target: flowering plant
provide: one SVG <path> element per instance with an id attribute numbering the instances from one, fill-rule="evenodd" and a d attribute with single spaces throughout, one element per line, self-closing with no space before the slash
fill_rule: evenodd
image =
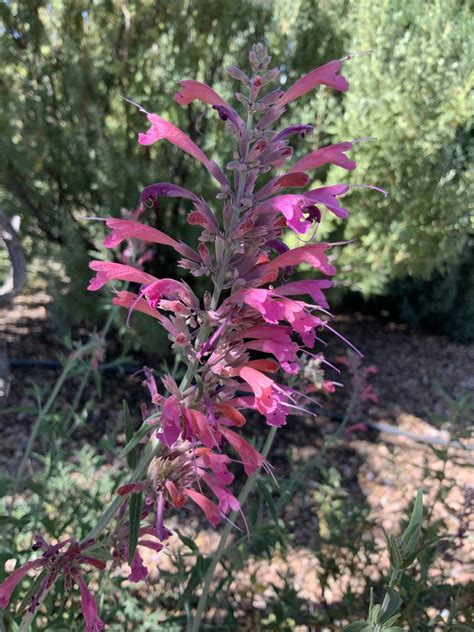
<path id="1" fill-rule="evenodd" d="M 41 541 L 43 555 L 16 570 L 0 587 L 0 604 L 6 607 L 15 586 L 30 569 L 42 569 L 44 580 L 29 609 L 34 613 L 46 589 L 61 575 L 79 583 L 87 632 L 104 628 L 78 566 L 85 563 L 102 569 L 105 565 L 92 554 L 113 518 L 117 517 L 116 525 L 101 542 L 112 548 L 115 561 L 129 560 L 131 582 L 148 576 L 137 545 L 161 550 L 171 533 L 165 524 L 168 512 L 194 502 L 214 527 L 241 507 L 230 486 L 234 478 L 233 463 L 240 463 L 249 478 L 262 467 L 271 472 L 271 466 L 244 434 L 245 410 L 260 413 L 273 428 L 284 425 L 289 414 L 314 401 L 304 386 L 304 356 L 325 362 L 322 352 L 312 353 L 316 343 L 324 344 L 318 335 L 326 330 L 335 334 L 324 293 L 336 271 L 329 254 L 332 244 L 313 241 L 324 209 L 343 219 L 349 214 L 338 199 L 349 191 L 347 183 L 304 190 L 311 180 L 308 172 L 330 163 L 351 171 L 357 166 L 347 155 L 354 142 L 345 142 L 314 150 L 280 174 L 269 175 L 272 169 L 281 169 L 294 154 L 288 139 L 309 134 L 313 126 L 302 123 L 275 130 L 288 104 L 322 84 L 346 92 L 349 84 L 339 72 L 345 59 L 334 60 L 308 73 L 285 90 L 268 88 L 279 76 L 279 68 L 268 69 L 271 59 L 260 43 L 250 53 L 251 76 L 232 66 L 228 74 L 244 86 L 235 96 L 247 115 L 243 117 L 209 86 L 194 80 L 183 81 L 175 99 L 182 107 L 196 100 L 211 106 L 237 141 L 237 149 L 225 172 L 182 131 L 156 114 L 144 111 L 151 127 L 137 139 L 145 147 L 165 139 L 203 164 L 217 184 L 221 213 L 199 195 L 179 186 L 160 182 L 146 187 L 140 197 L 141 206 L 133 219 L 107 218 L 106 225 L 111 230 L 103 245 L 113 249 L 129 239 L 169 247 L 181 256 L 177 264 L 195 277 L 209 277 L 211 290 L 199 298 L 184 280 L 156 277 L 137 266 L 106 261 L 92 261 L 90 265 L 95 274 L 88 288 L 95 292 L 112 280 L 137 285 L 136 291 L 116 290 L 112 303 L 128 310 L 128 321 L 137 310 L 160 322 L 187 369 L 179 385 L 169 373 L 162 376 L 160 389 L 151 370 L 143 369 L 151 403 L 143 408 L 143 426 L 134 434 L 128 431 L 128 442 L 124 450 L 133 473 L 96 526 L 81 543 L 67 540 L 50 547 Z M 145 206 L 158 207 L 160 197 L 179 197 L 191 202 L 187 222 L 201 228 L 197 246 L 190 246 L 136 220 Z M 321 275 L 314 280 L 286 280 L 299 264 L 307 264 Z M 286 229 L 309 239 L 291 250 L 282 238 Z M 284 375 L 297 376 L 302 386 L 298 390 L 285 383 Z M 149 440 L 139 456 L 138 445 L 145 436 Z M 325 391 L 333 390 L 333 382 L 325 380 Z"/>

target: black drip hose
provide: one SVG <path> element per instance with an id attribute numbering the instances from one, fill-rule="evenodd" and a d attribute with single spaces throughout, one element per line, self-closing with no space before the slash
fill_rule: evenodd
<path id="1" fill-rule="evenodd" d="M 11 368 L 33 368 L 40 367 L 50 369 L 60 369 L 64 366 L 62 363 L 56 360 L 29 358 L 9 358 L 9 363 Z M 98 370 L 113 374 L 132 374 L 143 369 L 143 365 L 124 363 L 126 364 L 115 365 L 117 364 L 111 365 L 106 364 L 98 366 Z"/>

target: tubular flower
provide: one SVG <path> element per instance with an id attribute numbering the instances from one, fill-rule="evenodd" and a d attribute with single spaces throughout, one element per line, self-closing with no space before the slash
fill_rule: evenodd
<path id="1" fill-rule="evenodd" d="M 244 85 L 245 94 L 237 92 L 235 109 L 210 87 L 196 80 L 183 80 L 174 100 L 183 107 L 196 100 L 207 105 L 224 122 L 228 139 L 234 138 L 236 149 L 225 167 L 217 166 L 187 134 L 155 113 L 145 112 L 150 128 L 138 136 L 138 142 L 146 147 L 164 139 L 202 164 L 217 185 L 216 198 L 210 202 L 183 187 L 167 182 L 152 183 L 141 192 L 138 210 L 126 219 L 110 218 L 105 221 L 110 232 L 103 243 L 106 248 L 123 248 L 124 242 L 139 244 L 135 251 L 148 253 L 135 264 L 119 250 L 117 257 L 123 263 L 93 260 L 89 266 L 95 273 L 87 289 L 97 291 L 113 280 L 113 303 L 127 310 L 127 325 L 136 310 L 151 317 L 150 326 L 162 326 L 184 365 L 184 376 L 179 384 L 167 373 L 157 382 L 152 370 L 143 368 L 151 403 L 142 405 L 143 425 L 133 449 L 148 432 L 149 446 L 143 453 L 131 481 L 121 486 L 113 506 L 96 531 L 101 533 L 113 515 L 118 514 L 117 527 L 112 536 L 115 562 L 126 559 L 126 540 L 133 527 L 125 521 L 125 508 L 137 499 L 142 503 L 133 531 L 139 545 L 159 551 L 171 534 L 164 524 L 169 512 L 191 504 L 199 508 L 213 527 L 241 506 L 229 488 L 234 478 L 232 468 L 241 465 L 248 477 L 271 466 L 245 435 L 246 415 L 262 415 L 270 426 L 283 426 L 293 411 L 304 411 L 315 386 L 304 372 L 307 356 L 316 358 L 318 381 L 322 374 L 320 364 L 327 364 L 320 349 L 314 350 L 320 331 L 333 332 L 325 292 L 337 270 L 329 252 L 333 244 L 313 241 L 326 210 L 343 219 L 349 215 L 338 199 L 350 191 L 346 183 L 305 190 L 310 180 L 307 172 L 330 163 L 351 171 L 357 166 L 347 155 L 354 143 L 344 142 L 314 150 L 291 165 L 293 150 L 288 140 L 312 133 L 312 125 L 296 124 L 277 129 L 288 104 L 320 85 L 345 92 L 349 84 L 340 72 L 344 60 L 334 60 L 309 72 L 284 91 L 269 85 L 279 77 L 279 69 L 267 69 L 271 59 L 263 45 L 256 44 L 250 54 L 251 76 L 232 66 L 227 72 Z M 53 547 L 44 544 L 43 556 L 20 567 L 0 587 L 0 606 L 6 606 L 15 587 L 28 571 L 41 569 L 46 575 L 40 593 L 61 574 L 78 583 L 87 630 L 96 632 L 104 627 L 81 573 L 81 565 L 87 563 L 102 568 L 103 563 L 83 553 L 87 545 L 67 541 Z M 188 245 L 143 222 L 147 207 L 158 210 L 161 198 L 182 198 L 189 224 L 201 230 L 196 243 Z M 183 279 L 158 278 L 145 270 L 151 247 L 175 251 L 181 258 L 176 262 L 188 276 L 208 278 L 209 289 L 200 298 Z M 130 581 L 145 580 L 147 573 L 138 549 L 130 561 Z M 288 278 L 301 263 L 311 268 L 318 277 L 295 281 Z M 299 236 L 308 235 L 305 244 L 292 249 L 283 241 L 288 228 Z M 334 390 L 336 383 L 325 379 L 321 386 L 327 393 Z M 299 392 L 285 383 L 289 374 L 300 387 Z M 117 282 L 126 282 L 129 287 L 117 290 Z M 282 166 L 284 173 L 269 173 Z M 365 184 L 358 188 L 376 188 Z"/>
<path id="2" fill-rule="evenodd" d="M 36 611 L 44 594 L 60 576 L 64 579 L 66 588 L 71 588 L 74 581 L 79 585 L 82 610 L 86 626 L 86 632 L 101 632 L 105 627 L 99 617 L 95 601 L 82 576 L 82 565 L 92 566 L 100 570 L 104 569 L 107 564 L 87 553 L 87 549 L 92 547 L 96 543 L 92 540 L 87 541 L 80 544 L 72 538 L 54 545 L 49 545 L 42 536 L 36 535 L 34 539 L 33 551 L 43 550 L 41 557 L 28 562 L 13 572 L 0 586 L 0 607 L 6 608 L 10 600 L 13 591 L 18 584 L 30 570 L 41 570 L 44 576 L 31 600 L 28 610 L 32 613 Z"/>
<path id="3" fill-rule="evenodd" d="M 331 287 L 336 270 L 328 254 L 332 244 L 312 242 L 289 250 L 283 240 L 286 227 L 301 235 L 309 233 L 322 219 L 322 208 L 344 219 L 349 213 L 337 199 L 350 190 L 346 183 L 293 193 L 286 192 L 293 188 L 304 189 L 310 180 L 306 172 L 330 163 L 351 171 L 357 165 L 345 155 L 354 145 L 349 141 L 316 149 L 287 167 L 285 175 L 276 175 L 261 186 L 260 176 L 291 161 L 293 151 L 288 142 L 291 137 L 311 133 L 312 125 L 293 124 L 279 131 L 275 127 L 287 104 L 322 84 L 344 92 L 349 85 L 340 72 L 343 60 L 332 61 L 308 73 L 285 91 L 266 91 L 268 83 L 278 77 L 278 70 L 264 71 L 270 59 L 261 45 L 255 46 L 250 56 L 253 74 L 250 78 L 233 67 L 228 72 L 247 86 L 249 95 L 237 95 L 247 114 L 247 121 L 209 86 L 194 80 L 183 81 L 175 99 L 182 107 L 196 100 L 213 107 L 235 137 L 238 151 L 227 167 L 234 175 L 228 178 L 185 133 L 155 114 L 146 113 L 152 128 L 139 136 L 139 143 L 147 145 L 164 138 L 202 163 L 217 181 L 222 209 L 182 187 L 168 183 L 156 183 L 144 188 L 140 202 L 157 204 L 160 197 L 180 197 L 192 204 L 187 221 L 202 228 L 197 247 L 184 244 L 155 229 L 134 221 L 106 220 L 111 232 L 104 242 L 108 248 L 132 238 L 174 249 L 183 257 L 178 263 L 192 275 L 210 277 L 212 295 L 200 301 L 184 281 L 158 279 L 141 270 L 106 262 L 91 262 L 96 274 L 89 287 L 95 291 L 111 280 L 124 280 L 138 285 L 136 291 L 119 291 L 113 300 L 115 304 L 147 314 L 164 326 L 173 344 L 180 347 L 188 369 L 181 386 L 166 376 L 163 380 L 165 395 L 158 395 L 154 385 L 153 406 L 160 419 L 150 430 L 161 441 L 161 453 L 149 471 L 148 495 L 156 508 L 160 539 L 164 539 L 163 510 L 193 502 L 199 506 L 214 526 L 228 510 L 238 508 L 235 500 L 226 487 L 231 481 L 226 452 L 227 447 L 237 454 L 249 476 L 264 464 L 264 460 L 242 435 L 246 409 L 262 414 L 270 425 L 283 425 L 293 409 L 301 409 L 305 396 L 285 386 L 283 374 L 302 375 L 304 354 L 311 355 L 319 330 L 331 331 L 324 290 Z M 319 272 L 320 278 L 281 282 L 281 272 L 287 276 L 302 263 Z M 334 389 L 332 381 L 327 380 L 327 390 Z"/>

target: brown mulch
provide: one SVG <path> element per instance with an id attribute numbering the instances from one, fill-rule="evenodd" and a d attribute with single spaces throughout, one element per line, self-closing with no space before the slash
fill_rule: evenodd
<path id="1" fill-rule="evenodd" d="M 364 353 L 364 363 L 377 365 L 379 372 L 370 379 L 380 400 L 365 411 L 366 419 L 390 424 L 402 430 L 425 436 L 444 431 L 445 438 L 448 426 L 432 416 L 446 417 L 450 413 L 441 389 L 452 399 L 474 390 L 474 345 L 457 344 L 445 338 L 411 331 L 402 325 L 359 314 L 337 318 L 337 329 Z M 333 464 L 340 470 L 343 484 L 350 494 L 369 507 L 371 519 L 388 530 L 398 529 L 399 516 L 425 479 L 425 469 L 438 470 L 442 465 L 430 447 L 399 436 L 367 430 L 347 434 L 326 455 L 326 466 Z M 253 570 L 266 585 L 270 579 L 278 584 L 279 576 L 290 572 L 303 597 L 317 602 L 323 597 L 329 602 L 339 597 L 342 585 L 331 586 L 323 596 L 315 574 L 319 563 L 313 551 L 319 528 L 315 515 L 314 491 L 318 489 L 318 480 L 309 477 L 307 494 L 296 494 L 286 509 L 285 516 L 295 534 L 289 554 L 283 559 L 277 557 Z M 18 296 L 10 308 L 0 310 L 0 337 L 6 342 L 10 358 L 53 359 L 61 346 L 47 308 L 49 297 L 43 292 Z M 34 416 L 30 410 L 36 406 L 33 385 L 39 385 L 45 397 L 59 374 L 58 369 L 30 367 L 12 367 L 9 394 L 0 400 L 0 407 L 19 407 L 23 409 L 3 416 L 0 431 L 0 466 L 12 471 L 24 448 Z M 290 476 L 292 468 L 317 454 L 324 437 L 337 429 L 337 421 L 322 415 L 314 420 L 296 417 L 279 432 L 271 458 L 283 476 Z M 86 437 L 91 439 L 113 429 L 120 417 L 121 401 L 125 393 L 133 406 L 146 397 L 138 377 L 118 374 L 103 376 L 103 393 L 95 401 L 86 424 L 77 432 L 76 439 L 79 444 Z M 472 471 L 465 467 L 472 453 L 453 448 L 447 474 L 457 481 L 445 502 L 452 507 L 452 515 L 444 515 L 444 504 L 436 504 L 434 517 L 445 517 L 453 533 L 458 529 L 455 516 L 457 508 L 462 508 L 464 490 L 472 483 Z M 78 384 L 73 381 L 65 386 L 58 400 L 58 408 L 67 412 Z M 467 552 L 450 570 L 454 581 L 467 581 Z M 347 391 L 342 391 L 327 401 L 327 407 L 337 411 L 343 410 L 347 400 Z M 344 352 L 344 346 L 334 338 L 325 337 L 330 344 L 326 355 L 331 359 Z M 216 537 L 206 529 L 199 536 L 203 549 L 213 547 Z M 427 491 L 428 498 L 433 499 L 437 490 L 434 484 Z M 367 565 L 367 572 L 377 575 L 376 565 Z M 261 606 L 262 595 L 255 595 L 256 607 Z M 472 421 L 466 418 L 461 421 L 465 430 Z M 350 376 L 343 374 L 340 380 L 348 384 Z M 149 359 L 136 358 L 137 365 Z"/>

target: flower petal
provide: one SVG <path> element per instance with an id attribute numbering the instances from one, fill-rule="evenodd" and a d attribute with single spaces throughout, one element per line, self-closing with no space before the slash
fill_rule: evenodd
<path id="1" fill-rule="evenodd" d="M 349 87 L 347 80 L 341 75 L 336 75 L 340 69 L 342 64 L 342 60 L 333 60 L 313 70 L 302 77 L 293 84 L 282 96 L 277 105 L 281 107 L 307 93 L 319 85 L 324 85 L 343 92 L 347 91 Z"/>
<path id="2" fill-rule="evenodd" d="M 192 500 L 202 509 L 206 516 L 209 522 L 215 527 L 218 525 L 221 520 L 221 514 L 217 506 L 204 495 L 192 489 L 187 489 L 185 492 L 188 497 Z"/>
<path id="3" fill-rule="evenodd" d="M 334 275 L 337 269 L 329 263 L 328 257 L 323 253 L 332 246 L 328 243 L 323 242 L 318 244 L 307 245 L 290 250 L 280 255 L 265 265 L 270 272 L 284 267 L 297 265 L 302 263 L 306 263 L 317 269 L 329 275 Z"/>
<path id="4" fill-rule="evenodd" d="M 157 280 L 154 276 L 127 265 L 111 262 L 94 260 L 89 263 L 89 268 L 96 272 L 96 276 L 91 279 L 87 290 L 94 291 L 101 289 L 108 281 L 115 280 L 119 280 L 147 284 L 152 283 Z"/>
<path id="5" fill-rule="evenodd" d="M 84 580 L 80 574 L 76 574 L 75 577 L 79 585 L 81 596 L 81 606 L 86 625 L 86 632 L 101 632 L 106 627 L 100 619 L 98 614 L 97 605 Z"/>
<path id="6" fill-rule="evenodd" d="M 0 586 L 0 607 L 5 608 L 7 607 L 13 592 L 18 583 L 20 582 L 30 569 L 39 568 L 46 562 L 42 559 L 36 559 L 28 562 L 21 566 L 12 573 L 9 576 Z"/>
<path id="7" fill-rule="evenodd" d="M 288 173 L 303 172 L 315 169 L 328 163 L 350 170 L 356 169 L 356 163 L 348 158 L 344 153 L 350 150 L 354 146 L 350 141 L 340 143 L 321 148 L 308 154 L 293 165 Z"/>
<path id="8" fill-rule="evenodd" d="M 179 105 L 186 105 L 196 100 L 215 106 L 216 105 L 221 105 L 226 107 L 230 107 L 228 103 L 221 97 L 208 85 L 199 81 L 193 80 L 183 80 L 179 82 L 182 89 L 175 94 L 174 99 Z"/>
<path id="9" fill-rule="evenodd" d="M 138 137 L 138 142 L 143 145 L 150 145 L 161 139 L 165 139 L 192 156 L 206 167 L 213 177 L 217 179 L 221 185 L 228 186 L 227 180 L 218 166 L 206 156 L 206 154 L 181 130 L 168 121 L 153 113 L 148 113 L 147 117 L 152 127 L 145 133 L 140 133 Z"/>
<path id="10" fill-rule="evenodd" d="M 230 444 L 240 457 L 243 463 L 245 472 L 249 476 L 253 475 L 265 462 L 264 457 L 238 434 L 235 432 L 224 426 L 220 426 L 219 429 L 222 434 Z"/>
<path id="11" fill-rule="evenodd" d="M 180 243 L 161 231 L 144 224 L 134 221 L 110 217 L 106 221 L 107 226 L 112 229 L 112 233 L 106 237 L 103 243 L 106 248 L 114 248 L 121 244 L 124 240 L 134 238 L 142 240 L 146 242 L 156 243 L 172 247 L 179 252 Z"/>

